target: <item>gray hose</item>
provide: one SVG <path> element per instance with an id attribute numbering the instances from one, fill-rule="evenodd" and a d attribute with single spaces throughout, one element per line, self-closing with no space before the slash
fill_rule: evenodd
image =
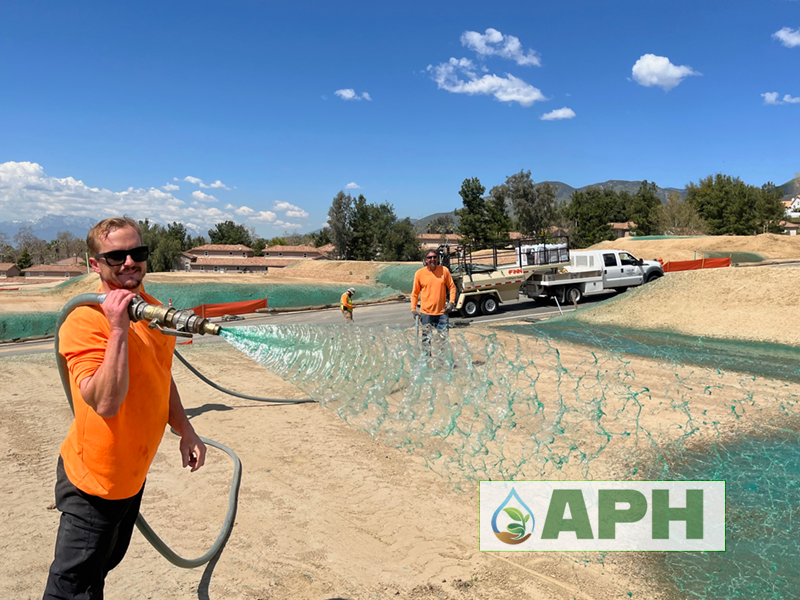
<path id="1" fill-rule="evenodd" d="M 209 438 L 199 437 L 205 444 L 219 449 L 228 454 L 234 462 L 234 471 L 229 496 L 229 507 L 221 531 L 211 548 L 201 557 L 194 559 L 186 559 L 178 555 L 165 544 L 152 529 L 140 513 L 137 518 L 136 525 L 142 534 L 160 554 L 173 564 L 182 568 L 194 568 L 204 565 L 220 553 L 231 533 L 235 520 L 238 504 L 238 498 L 242 468 L 240 459 L 230 448 Z M 59 352 L 59 331 L 65 320 L 76 308 L 84 306 L 95 306 L 101 304 L 105 296 L 100 294 L 82 294 L 70 299 L 60 313 L 57 321 L 54 339 L 56 359 L 61 382 L 71 409 L 74 415 L 74 405 L 66 360 Z M 175 352 L 180 361 L 205 382 L 219 390 L 234 396 L 254 400 L 279 403 L 296 403 L 309 402 L 309 400 L 276 400 L 249 396 L 230 391 L 218 386 L 203 376 L 195 369 L 179 354 Z"/>

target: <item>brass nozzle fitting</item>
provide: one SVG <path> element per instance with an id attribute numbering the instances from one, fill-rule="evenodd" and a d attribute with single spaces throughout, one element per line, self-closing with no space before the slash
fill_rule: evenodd
<path id="1" fill-rule="evenodd" d="M 212 323 L 207 319 L 200 317 L 188 310 L 180 310 L 169 306 L 149 304 L 138 296 L 133 298 L 129 306 L 129 315 L 132 321 L 146 320 L 151 322 L 155 321 L 158 325 L 179 331 L 195 334 L 202 334 L 219 335 L 221 329 L 219 325 Z"/>

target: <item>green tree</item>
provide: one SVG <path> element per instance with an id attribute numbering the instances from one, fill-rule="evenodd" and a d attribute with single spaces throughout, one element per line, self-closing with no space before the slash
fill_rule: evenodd
<path id="1" fill-rule="evenodd" d="M 508 177 L 504 185 L 507 189 L 507 194 L 510 198 L 515 215 L 515 226 L 519 232 L 525 235 L 534 235 L 543 234 L 547 228 L 555 222 L 556 204 L 556 188 L 548 183 L 537 185 L 531 180 L 530 171 L 522 171 Z"/>
<path id="2" fill-rule="evenodd" d="M 618 193 L 613 190 L 595 187 L 573 193 L 569 205 L 565 208 L 564 213 L 569 223 L 570 237 L 570 243 L 573 247 L 584 248 L 605 240 L 613 239 L 613 234 L 608 223 L 626 221 L 627 215 L 625 203 Z"/>
<path id="3" fill-rule="evenodd" d="M 398 261 L 415 262 L 421 260 L 422 254 L 416 230 L 408 217 L 399 221 L 395 221 L 390 227 L 382 243 L 381 248 L 380 260 L 387 261 Z"/>
<path id="4" fill-rule="evenodd" d="M 325 227 L 319 232 L 313 232 L 309 234 L 310 242 L 315 248 L 318 248 L 332 243 L 331 232 L 330 227 Z"/>
<path id="5" fill-rule="evenodd" d="M 245 226 L 229 220 L 224 222 L 217 223 L 213 229 L 208 230 L 208 234 L 210 239 L 210 243 L 214 244 L 237 245 L 251 246 L 253 242 L 253 237 L 250 230 Z"/>
<path id="6" fill-rule="evenodd" d="M 267 240 L 263 238 L 259 237 L 253 243 L 251 247 L 254 251 L 254 256 L 259 256 L 257 257 L 263 256 L 264 249 L 267 245 Z"/>
<path id="7" fill-rule="evenodd" d="M 338 254 L 341 259 L 346 260 L 350 259 L 350 250 L 353 233 L 352 223 L 353 201 L 351 196 L 341 191 L 334 198 L 331 206 L 328 212 L 328 221 L 330 229 L 330 236 Z"/>
<path id="8" fill-rule="evenodd" d="M 482 242 L 490 238 L 490 230 L 488 225 L 487 210 L 483 196 L 485 188 L 477 177 L 465 179 L 459 192 L 463 203 L 463 208 L 455 210 L 455 214 L 459 217 L 458 234 L 465 243 L 475 242 L 480 246 Z"/>
<path id="9" fill-rule="evenodd" d="M 777 224 L 784 216 L 777 189 L 771 182 L 759 188 L 746 184 L 737 177 L 721 174 L 700 179 L 697 184 L 691 183 L 687 184 L 687 201 L 707 224 L 709 235 L 752 235 L 779 229 Z"/>
<path id="10" fill-rule="evenodd" d="M 658 233 L 669 235 L 695 235 L 705 233 L 706 225 L 692 205 L 686 202 L 680 193 L 672 192 L 668 197 L 666 204 L 660 207 L 657 213 L 657 222 L 656 229 Z"/>
<path id="11" fill-rule="evenodd" d="M 447 214 L 434 217 L 426 226 L 426 233 L 433 234 L 450 234 L 455 233 L 456 227 L 455 221 L 451 215 Z"/>
<path id="12" fill-rule="evenodd" d="M 507 209 L 507 200 L 510 196 L 509 187 L 504 184 L 492 188 L 489 193 L 489 197 L 485 204 L 486 208 L 489 232 L 490 237 L 496 239 L 506 239 L 513 225 Z"/>
<path id="13" fill-rule="evenodd" d="M 31 267 L 33 263 L 33 259 L 27 248 L 28 247 L 24 247 L 16 263 L 18 267 L 22 270 Z"/>
<path id="14" fill-rule="evenodd" d="M 361 261 L 372 260 L 376 252 L 379 242 L 374 221 L 378 216 L 373 205 L 369 205 L 364 195 L 360 194 L 353 202 L 352 215 L 350 223 L 352 232 L 349 255 L 351 259 Z"/>
<path id="15" fill-rule="evenodd" d="M 645 180 L 641 184 L 635 195 L 631 198 L 631 202 L 628 209 L 627 219 L 636 223 L 636 230 L 639 235 L 651 235 L 655 234 L 658 227 L 658 222 L 659 210 L 662 205 L 661 201 L 657 194 L 657 184 Z"/>

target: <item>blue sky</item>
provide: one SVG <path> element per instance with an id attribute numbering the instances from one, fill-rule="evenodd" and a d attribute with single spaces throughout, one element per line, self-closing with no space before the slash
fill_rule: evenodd
<path id="1" fill-rule="evenodd" d="M 217 220 L 234 219 L 269 237 L 287 230 L 312 231 L 323 225 L 332 197 L 341 189 L 365 195 L 370 202 L 391 201 L 399 216 L 417 218 L 460 206 L 459 186 L 466 177 L 479 177 L 488 190 L 521 169 L 531 170 L 534 181 L 558 180 L 576 187 L 611 179 L 648 180 L 673 188 L 717 172 L 738 176 L 750 184 L 786 183 L 800 168 L 800 0 L 722 1 L 530 1 L 522 2 L 407 2 L 390 8 L 374 2 L 308 2 L 289 7 L 270 2 L 3 2 L 0 26 L 0 220 L 67 214 L 101 217 L 122 212 L 141 218 L 192 223 L 203 232 Z"/>

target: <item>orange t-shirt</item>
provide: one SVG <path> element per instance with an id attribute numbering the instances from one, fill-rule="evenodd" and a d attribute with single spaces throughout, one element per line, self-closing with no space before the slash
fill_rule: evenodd
<path id="1" fill-rule="evenodd" d="M 445 311 L 447 298 L 446 293 L 449 288 L 449 300 L 455 304 L 457 291 L 449 270 L 440 265 L 432 272 L 426 267 L 419 269 L 415 274 L 411 299 L 412 311 L 416 310 L 418 301 L 421 297 L 421 313 L 431 315 L 442 315 Z"/>
<path id="2" fill-rule="evenodd" d="M 102 364 L 110 332 L 109 324 L 101 307 L 79 307 L 69 315 L 59 332 L 59 351 L 67 361 L 74 404 L 75 417 L 60 451 L 68 478 L 76 487 L 86 493 L 111 500 L 129 498 L 137 494 L 143 485 L 150 465 L 156 453 L 168 421 L 172 361 L 176 339 L 148 328 L 147 321 L 132 322 L 128 335 L 129 390 L 117 414 L 110 418 L 102 418 L 82 398 L 79 385 L 85 378 L 93 375 Z M 161 302 L 141 291 L 141 298 L 155 305 Z"/>

